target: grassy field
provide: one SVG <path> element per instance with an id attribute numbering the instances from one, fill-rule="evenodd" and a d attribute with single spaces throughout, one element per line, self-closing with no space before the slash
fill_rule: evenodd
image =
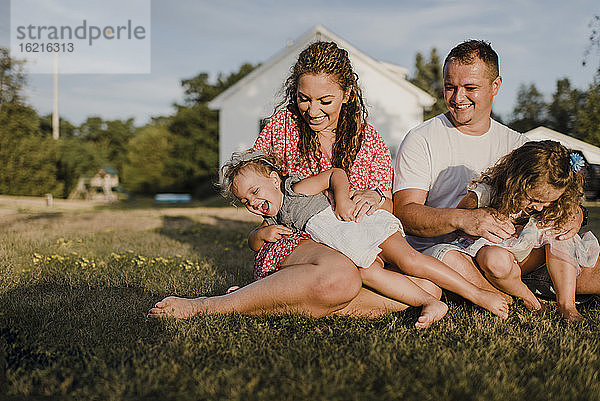
<path id="1" fill-rule="evenodd" d="M 376 320 L 337 317 L 316 319 L 293 315 L 250 317 L 238 315 L 199 316 L 188 321 L 146 321 L 145 314 L 153 303 L 167 295 L 195 296 L 220 294 L 231 285 L 249 283 L 252 278 L 252 252 L 246 248 L 246 235 L 258 220 L 248 213 L 214 202 L 174 208 L 156 207 L 149 200 L 115 206 L 57 201 L 52 209 L 44 206 L 43 200 L 0 198 L 0 399 L 165 400 L 517 400 L 600 400 L 600 306 L 593 302 L 580 310 L 590 321 L 568 327 L 554 313 L 537 317 L 515 302 L 508 320 L 502 321 L 469 304 L 451 302 L 448 316 L 429 330 L 419 331 L 413 328 L 416 311 L 394 314 Z M 591 230 L 600 235 L 600 207 L 591 205 Z"/>

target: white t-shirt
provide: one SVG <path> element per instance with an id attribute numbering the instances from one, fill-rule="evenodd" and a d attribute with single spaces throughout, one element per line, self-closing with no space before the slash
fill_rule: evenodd
<path id="1" fill-rule="evenodd" d="M 393 192 L 405 189 L 420 189 L 428 192 L 425 205 L 437 208 L 454 208 L 466 193 L 466 187 L 485 170 L 497 162 L 500 158 L 526 142 L 527 137 L 491 119 L 490 130 L 481 136 L 472 136 L 464 134 L 454 127 L 444 114 L 440 114 L 409 131 L 398 150 L 394 172 Z M 446 240 L 447 236 L 427 238 L 406 235 L 408 242 L 416 249 L 420 251 Z"/>

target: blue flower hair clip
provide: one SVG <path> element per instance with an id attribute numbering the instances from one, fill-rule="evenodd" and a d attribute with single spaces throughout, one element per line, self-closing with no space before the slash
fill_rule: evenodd
<path id="1" fill-rule="evenodd" d="M 570 156 L 570 164 L 572 171 L 577 172 L 578 172 L 585 166 L 585 162 L 583 158 L 580 154 L 576 153 L 572 152 L 574 153 L 570 153 L 569 158 Z"/>

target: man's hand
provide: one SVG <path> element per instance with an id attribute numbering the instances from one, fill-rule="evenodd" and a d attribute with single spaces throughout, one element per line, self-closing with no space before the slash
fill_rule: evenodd
<path id="1" fill-rule="evenodd" d="M 256 231 L 257 238 L 265 242 L 276 242 L 284 236 L 293 234 L 293 230 L 285 226 L 281 225 L 271 225 L 260 228 Z"/>
<path id="2" fill-rule="evenodd" d="M 579 231 L 583 222 L 583 212 L 578 204 L 571 213 L 571 217 L 562 227 L 549 230 L 549 234 L 556 237 L 556 239 L 560 240 L 564 240 L 569 239 L 576 235 Z"/>
<path id="3" fill-rule="evenodd" d="M 515 226 L 507 219 L 501 217 L 494 209 L 488 208 L 480 208 L 478 209 L 465 209 L 461 220 L 458 227 L 465 233 L 473 236 L 482 237 L 494 243 L 499 243 L 515 234 Z"/>

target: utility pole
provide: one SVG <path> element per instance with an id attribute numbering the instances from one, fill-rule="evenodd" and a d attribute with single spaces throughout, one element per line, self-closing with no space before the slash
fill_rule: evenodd
<path id="1" fill-rule="evenodd" d="M 58 52 L 54 52 L 54 78 L 53 76 L 54 83 L 53 109 L 52 122 L 52 131 L 54 140 L 59 140 L 59 122 L 58 99 Z"/>

